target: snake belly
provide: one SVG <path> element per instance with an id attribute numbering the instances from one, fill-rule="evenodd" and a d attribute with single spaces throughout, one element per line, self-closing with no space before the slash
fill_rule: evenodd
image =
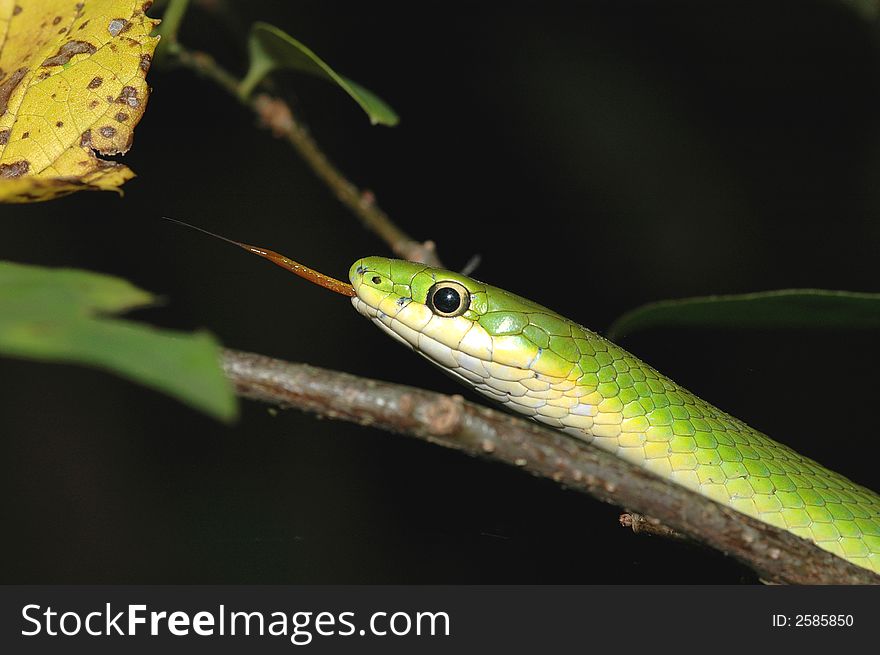
<path id="1" fill-rule="evenodd" d="M 400 260 L 368 256 L 351 267 L 350 279 L 357 295 L 351 299 L 356 309 L 388 334 L 482 394 L 516 412 L 588 442 L 743 513 L 793 533 L 857 565 L 880 573 L 880 496 L 770 438 L 691 393 L 612 342 L 534 302 L 454 272 Z M 467 294 L 466 310 L 458 315 L 440 315 L 428 295 L 443 282 Z"/>

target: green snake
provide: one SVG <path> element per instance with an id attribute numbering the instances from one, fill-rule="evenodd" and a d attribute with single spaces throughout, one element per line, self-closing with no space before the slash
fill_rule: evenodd
<path id="1" fill-rule="evenodd" d="M 367 256 L 350 268 L 353 307 L 383 330 L 471 388 L 511 410 L 590 443 L 745 514 L 795 534 L 859 566 L 880 573 L 880 496 L 760 433 L 688 391 L 620 347 L 580 325 L 536 303 L 457 273 L 403 260 Z"/>
<path id="2" fill-rule="evenodd" d="M 349 270 L 350 285 L 316 271 L 272 250 L 235 241 L 181 221 L 165 218 L 239 246 L 317 284 L 350 297 L 355 308 L 385 332 L 476 391 L 511 410 L 594 445 L 745 514 L 799 536 L 859 566 L 880 573 L 880 495 L 777 442 L 694 395 L 614 343 L 539 304 L 455 272 L 408 261 L 375 256 L 358 259 Z"/>

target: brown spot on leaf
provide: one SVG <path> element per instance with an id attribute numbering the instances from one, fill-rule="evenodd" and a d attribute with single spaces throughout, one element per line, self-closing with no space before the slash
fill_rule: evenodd
<path id="1" fill-rule="evenodd" d="M 125 104 L 133 108 L 139 106 L 139 101 L 137 97 L 137 88 L 130 86 L 124 86 L 121 91 L 120 94 L 116 100 L 116 103 Z"/>
<path id="2" fill-rule="evenodd" d="M 103 80 L 101 76 L 96 76 L 88 83 L 87 88 L 91 89 L 95 89 L 101 86 Z"/>
<path id="3" fill-rule="evenodd" d="M 97 100 L 94 100 L 90 101 L 88 106 L 90 109 L 94 109 L 99 103 L 99 101 Z"/>
<path id="4" fill-rule="evenodd" d="M 145 13 L 152 7 L 153 3 L 151 0 L 147 0 L 149 1 L 144 2 L 142 6 L 142 11 Z"/>
<path id="5" fill-rule="evenodd" d="M 103 126 L 99 128 L 99 132 L 103 137 L 107 138 L 111 138 L 117 134 L 117 130 L 111 126 Z"/>
<path id="6" fill-rule="evenodd" d="M 90 21 L 88 18 L 87 20 L 82 23 L 78 28 L 78 30 L 80 30 L 85 29 L 88 25 Z"/>
<path id="7" fill-rule="evenodd" d="M 141 70 L 145 73 L 149 70 L 151 64 L 152 58 L 150 54 L 143 54 L 140 59 L 140 63 L 139 65 Z"/>
<path id="8" fill-rule="evenodd" d="M 24 132 L 21 137 L 22 140 L 30 138 L 29 137 L 29 132 Z"/>
<path id="9" fill-rule="evenodd" d="M 80 147 L 87 148 L 92 146 L 92 141 L 91 130 L 87 129 L 86 131 L 82 133 L 80 141 Z"/>
<path id="10" fill-rule="evenodd" d="M 13 9 L 13 13 L 12 11 L 13 16 L 20 14 L 22 11 L 23 10 L 21 6 L 16 5 Z"/>
<path id="11" fill-rule="evenodd" d="M 0 130 L 0 145 L 4 145 L 8 143 L 8 142 L 10 131 L 9 129 L 3 129 L 5 130 Z"/>
<path id="12" fill-rule="evenodd" d="M 110 22 L 108 26 L 108 31 L 113 37 L 117 36 L 126 29 L 130 22 L 122 18 L 113 18 Z"/>
<path id="13" fill-rule="evenodd" d="M 59 121 L 61 120 L 57 121 L 55 125 L 59 128 L 63 127 L 64 124 L 63 121 Z"/>
<path id="14" fill-rule="evenodd" d="M 39 80 L 43 80 L 46 79 L 52 75 L 49 71 L 45 71 L 43 72 L 37 76 Z"/>
<path id="15" fill-rule="evenodd" d="M 0 86 L 0 116 L 4 115 L 7 110 L 9 98 L 28 71 L 27 67 L 22 67 L 12 73 Z"/>
<path id="16" fill-rule="evenodd" d="M 21 160 L 7 164 L 0 164 L 0 178 L 8 179 L 9 178 L 16 178 L 26 174 L 29 170 L 29 162 L 26 160 Z"/>
<path id="17" fill-rule="evenodd" d="M 66 27 L 62 27 L 58 32 L 58 34 L 64 34 L 67 30 L 67 28 Z"/>
<path id="18" fill-rule="evenodd" d="M 96 47 L 89 42 L 71 40 L 67 42 L 60 47 L 56 55 L 45 60 L 41 65 L 42 67 L 55 66 L 61 66 L 68 63 L 73 56 L 86 53 L 91 54 L 96 52 Z"/>
<path id="19" fill-rule="evenodd" d="M 118 112 L 115 116 L 115 120 L 118 122 L 125 122 L 129 117 L 129 115 L 123 112 Z"/>
<path id="20" fill-rule="evenodd" d="M 53 19 L 52 23 L 53 25 L 57 25 L 61 20 L 61 16 L 57 16 Z"/>

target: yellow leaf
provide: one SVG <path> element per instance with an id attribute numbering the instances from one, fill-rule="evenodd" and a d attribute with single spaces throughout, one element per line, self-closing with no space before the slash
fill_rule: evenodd
<path id="1" fill-rule="evenodd" d="M 26 202 L 48 200 L 80 190 L 116 190 L 135 175 L 127 166 L 95 156 L 125 153 L 132 145 L 133 129 L 143 115 L 149 91 L 145 78 L 158 39 L 149 35 L 157 21 L 144 15 L 151 3 L 143 0 L 0 0 L 0 202 Z"/>

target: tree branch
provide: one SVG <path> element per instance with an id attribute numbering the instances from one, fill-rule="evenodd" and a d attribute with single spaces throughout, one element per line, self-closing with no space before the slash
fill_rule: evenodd
<path id="1" fill-rule="evenodd" d="M 296 120 L 288 104 L 279 98 L 263 93 L 244 99 L 239 92 L 241 81 L 224 69 L 209 54 L 189 50 L 175 42 L 167 44 L 166 56 L 172 57 L 180 64 L 216 84 L 254 112 L 259 119 L 262 126 L 270 130 L 276 137 L 283 138 L 290 143 L 319 179 L 325 183 L 342 203 L 352 211 L 365 227 L 379 236 L 397 256 L 437 267 L 442 267 L 434 241 L 418 242 L 400 229 L 378 205 L 372 192 L 360 189 L 346 178 L 340 170 L 330 161 L 304 126 Z"/>
<path id="2" fill-rule="evenodd" d="M 560 432 L 544 428 L 532 422 L 450 396 L 300 364 L 289 363 L 256 354 L 224 350 L 223 367 L 241 396 L 284 407 L 293 407 L 325 417 L 348 421 L 410 436 L 472 455 L 512 465 L 612 504 L 629 508 L 672 530 L 710 546 L 747 564 L 768 582 L 802 584 L 879 584 L 880 576 L 848 562 L 788 532 L 758 521 Z"/>

